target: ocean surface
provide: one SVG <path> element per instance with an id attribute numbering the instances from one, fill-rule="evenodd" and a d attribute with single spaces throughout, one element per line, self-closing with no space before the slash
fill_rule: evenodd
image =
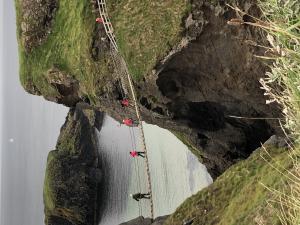
<path id="1" fill-rule="evenodd" d="M 104 170 L 105 183 L 107 183 L 103 216 L 100 225 L 115 225 L 142 215 L 146 217 L 150 215 L 150 207 L 149 200 L 142 200 L 139 203 L 129 197 L 130 194 L 147 192 L 147 179 L 144 158 L 133 159 L 129 154 L 132 149 L 141 150 L 141 143 L 139 130 L 135 128 L 129 128 L 120 124 L 109 117 L 105 117 L 105 119 L 102 129 L 98 134 L 100 146 L 99 151 L 102 158 L 102 163 L 106 169 Z M 153 191 L 154 211 L 155 217 L 170 214 L 188 197 L 212 183 L 212 179 L 208 173 L 204 165 L 200 164 L 197 158 L 189 151 L 187 147 L 170 132 L 153 125 L 144 124 L 144 128 L 146 139 L 146 143 L 149 155 L 152 187 Z"/>

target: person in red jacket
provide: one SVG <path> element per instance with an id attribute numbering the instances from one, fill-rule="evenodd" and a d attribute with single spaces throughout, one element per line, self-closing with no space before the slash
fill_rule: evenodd
<path id="1" fill-rule="evenodd" d="M 128 107 L 129 105 L 129 100 L 125 98 L 126 99 L 121 100 L 121 103 L 122 107 Z"/>
<path id="2" fill-rule="evenodd" d="M 139 156 L 144 158 L 145 156 L 145 152 L 137 151 L 133 150 L 129 152 L 132 157 L 134 158 Z"/>
<path id="3" fill-rule="evenodd" d="M 138 125 L 138 123 L 133 121 L 131 118 L 127 118 L 129 119 L 123 119 L 123 121 L 122 121 L 124 125 L 131 126 Z"/>
<path id="4" fill-rule="evenodd" d="M 97 19 L 96 17 L 96 22 L 99 23 L 103 23 L 103 22 L 102 18 L 98 17 Z"/>

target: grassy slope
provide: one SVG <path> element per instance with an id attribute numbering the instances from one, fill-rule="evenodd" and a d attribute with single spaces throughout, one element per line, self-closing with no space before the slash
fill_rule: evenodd
<path id="1" fill-rule="evenodd" d="M 300 2 L 296 0 L 287 1 L 285 4 L 279 3 L 275 0 L 260 1 L 260 5 L 263 11 L 269 26 L 265 30 L 274 38 L 269 38 L 272 51 L 276 53 L 275 55 L 276 59 L 271 68 L 271 72 L 267 73 L 268 78 L 266 81 L 270 88 L 265 91 L 269 93 L 271 99 L 274 99 L 282 105 L 284 109 L 283 112 L 285 114 L 286 122 L 286 128 L 292 132 L 294 138 L 296 139 L 300 137 Z M 282 89 L 273 88 L 272 84 L 280 85 Z"/>
<path id="2" fill-rule="evenodd" d="M 263 83 L 265 90 L 272 100 L 281 104 L 285 118 L 284 125 L 289 132 L 290 139 L 295 141 L 299 146 L 300 140 L 300 2 L 297 0 L 284 1 L 266 0 L 260 2 L 260 6 L 263 12 L 268 25 L 264 28 L 268 34 L 268 39 L 270 46 L 269 52 L 275 53 L 275 62 L 272 64 L 271 69 Z M 300 225 L 300 175 L 299 148 L 295 147 L 294 149 L 297 154 L 290 159 L 293 163 L 293 168 L 289 171 L 292 176 L 289 180 L 286 190 L 275 190 L 271 191 L 273 195 L 276 199 L 280 199 L 280 202 L 276 201 L 272 203 L 282 224 L 287 225 Z"/>
<path id="3" fill-rule="evenodd" d="M 276 215 L 270 213 L 270 209 L 267 205 L 266 199 L 270 198 L 270 193 L 261 183 L 267 186 L 279 189 L 284 186 L 285 177 L 279 176 L 278 172 L 262 159 L 260 155 L 263 150 L 258 150 L 251 155 L 249 159 L 238 163 L 230 168 L 211 185 L 185 201 L 167 221 L 165 225 L 182 225 L 182 220 L 195 217 L 195 224 L 213 225 L 217 224 L 228 225 L 246 225 L 255 224 L 255 220 L 263 220 L 267 224 L 273 225 L 278 224 L 279 220 Z M 289 169 L 292 164 L 285 150 L 281 149 L 271 149 L 270 151 L 273 157 L 273 161 Z"/>
<path id="4" fill-rule="evenodd" d="M 20 78 L 23 86 L 26 86 L 27 82 L 33 82 L 42 93 L 44 95 L 53 95 L 55 91 L 49 85 L 45 77 L 46 72 L 55 64 L 59 66 L 59 68 L 75 76 L 81 83 L 81 91 L 89 95 L 95 96 L 95 93 L 97 80 L 102 80 L 106 73 L 106 68 L 99 62 L 93 61 L 90 54 L 91 41 L 95 24 L 94 19 L 95 16 L 91 13 L 92 8 L 89 1 L 59 1 L 59 7 L 56 13 L 55 20 L 53 24 L 53 29 L 46 42 L 39 47 L 35 48 L 30 54 L 26 54 L 20 40 L 19 39 L 20 68 Z M 17 21 L 19 38 L 20 39 L 20 11 L 19 0 L 16 0 L 16 4 L 18 19 Z"/>
<path id="5" fill-rule="evenodd" d="M 89 1 L 59 1 L 59 6 L 55 16 L 51 33 L 45 43 L 38 47 L 28 54 L 25 53 L 20 37 L 21 11 L 20 0 L 16 0 L 17 19 L 19 42 L 20 68 L 20 78 L 22 85 L 26 88 L 32 82 L 43 95 L 56 96 L 56 90 L 49 85 L 45 76 L 47 72 L 53 65 L 57 65 L 61 69 L 72 75 L 80 81 L 80 89 L 83 95 L 87 95 L 91 99 L 95 98 L 101 86 L 109 80 L 108 58 L 96 62 L 92 60 L 90 53 L 91 42 L 95 24 L 95 15 L 91 13 L 92 8 Z M 149 1 L 127 0 L 123 1 L 109 0 L 109 9 L 120 47 L 129 65 L 130 70 L 136 78 L 140 77 L 150 71 L 158 60 L 156 59 L 161 59 L 166 53 L 180 38 L 182 18 L 186 13 L 187 9 L 187 3 L 183 0 L 163 0 Z"/>
<path id="6" fill-rule="evenodd" d="M 186 0 L 157 0 L 153 1 L 125 0 L 121 1 L 117 0 L 108 0 L 110 15 L 111 16 L 113 25 L 116 31 L 117 41 L 124 56 L 128 64 L 130 71 L 135 78 L 141 78 L 153 68 L 158 61 L 163 58 L 170 49 L 180 40 L 183 29 L 183 18 L 186 16 L 189 9 L 189 5 Z"/>

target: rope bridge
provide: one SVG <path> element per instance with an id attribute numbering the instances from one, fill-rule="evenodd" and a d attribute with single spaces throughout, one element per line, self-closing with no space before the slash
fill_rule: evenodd
<path id="1" fill-rule="evenodd" d="M 130 90 L 132 100 L 134 104 L 135 111 L 138 122 L 138 127 L 140 131 L 143 151 L 145 152 L 145 158 L 146 172 L 148 187 L 148 192 L 150 195 L 150 210 L 151 218 L 154 219 L 154 210 L 152 190 L 151 179 L 150 168 L 148 154 L 145 139 L 145 137 L 140 110 L 137 100 L 136 93 L 133 82 L 126 63 L 124 59 L 119 52 L 118 47 L 111 22 L 108 15 L 107 6 L 105 0 L 97 0 L 98 7 L 100 16 L 107 36 L 108 37 L 112 47 L 111 50 L 111 54 L 116 68 L 120 77 L 121 84 L 125 94 L 128 93 L 127 89 L 128 85 Z M 140 183 L 140 178 L 138 168 L 136 168 L 138 178 Z M 139 211 L 141 215 L 141 213 L 140 204 L 139 205 Z M 127 84 L 124 83 L 126 78 Z M 139 189 L 141 188 L 139 182 Z"/>

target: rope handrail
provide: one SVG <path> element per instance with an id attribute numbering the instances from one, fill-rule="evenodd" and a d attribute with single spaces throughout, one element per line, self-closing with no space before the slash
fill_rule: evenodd
<path id="1" fill-rule="evenodd" d="M 129 73 L 124 59 L 122 57 L 121 59 L 122 65 L 124 66 L 126 73 L 127 74 L 130 88 L 133 98 L 135 109 L 138 121 L 139 121 L 139 127 L 141 134 L 142 143 L 145 154 L 146 167 L 146 171 L 148 180 L 148 188 L 150 196 L 150 199 L 151 217 L 154 218 L 154 211 L 152 191 L 151 178 L 148 154 L 146 145 L 145 138 L 142 121 L 139 107 L 137 103 L 137 99 L 136 96 L 135 91 L 131 77 Z"/>
<path id="2" fill-rule="evenodd" d="M 146 173 L 148 186 L 148 190 L 150 198 L 150 209 L 151 217 L 153 220 L 154 216 L 154 208 L 152 190 L 151 178 L 150 169 L 150 165 L 148 155 L 143 126 L 142 119 L 139 106 L 137 102 L 137 99 L 135 90 L 131 76 L 128 70 L 127 64 L 126 63 L 124 59 L 119 52 L 118 47 L 115 36 L 113 30 L 113 28 L 108 15 L 108 12 L 105 0 L 97 0 L 99 12 L 101 19 L 102 19 L 105 31 L 113 47 L 112 51 L 115 51 L 112 53 L 114 53 L 120 57 L 120 60 L 121 68 L 123 68 L 128 80 L 129 85 L 133 100 L 136 114 L 139 124 L 138 126 L 141 134 L 142 144 L 142 148 L 144 149 L 145 155 Z"/>
<path id="3" fill-rule="evenodd" d="M 106 4 L 105 0 L 97 0 L 99 13 L 101 18 L 103 22 L 104 28 L 107 35 L 110 40 L 110 41 L 117 52 L 118 52 L 118 48 L 114 34 L 112 26 L 110 20 L 108 16 Z"/>

